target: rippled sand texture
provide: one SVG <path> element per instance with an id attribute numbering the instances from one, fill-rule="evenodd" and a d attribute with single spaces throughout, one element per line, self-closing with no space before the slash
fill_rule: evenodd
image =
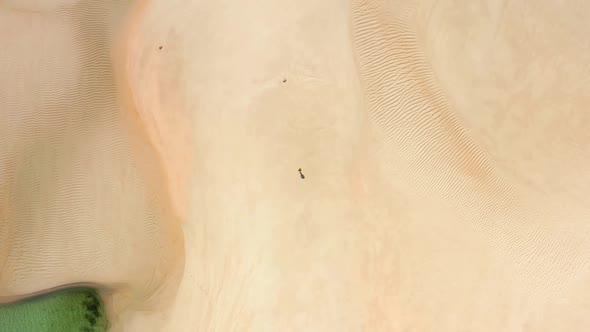
<path id="1" fill-rule="evenodd" d="M 158 303 L 173 296 L 183 264 L 183 240 L 176 213 L 172 210 L 160 164 L 128 101 L 127 89 L 117 72 L 121 72 L 119 41 L 125 34 L 128 11 L 133 3 L 126 1 L 85 1 L 71 2 L 14 1 L 0 4 L 0 113 L 0 301 L 10 301 L 53 288 L 80 282 L 114 292 L 110 305 L 111 309 L 152 307 Z"/>
<path id="2" fill-rule="evenodd" d="M 395 266 L 401 275 L 393 303 L 400 305 L 399 318 L 389 317 L 402 330 L 525 330 L 529 331 L 578 330 L 590 327 L 588 286 L 590 247 L 588 238 L 589 146 L 588 122 L 590 115 L 585 109 L 588 102 L 589 43 L 584 36 L 590 29 L 590 24 L 579 14 L 590 9 L 586 3 L 560 4 L 554 1 L 530 2 L 439 2 L 355 1 L 353 11 L 353 36 L 368 114 L 381 133 L 385 146 L 379 158 L 391 172 L 399 172 L 412 189 L 405 192 L 421 208 L 436 213 L 430 218 L 410 217 L 399 234 L 403 239 L 398 246 L 400 256 L 407 255 L 415 259 Z"/>
<path id="3" fill-rule="evenodd" d="M 590 204 L 589 91 L 589 5 L 584 2 L 421 1 L 373 0 L 249 0 L 245 1 L 156 0 L 135 3 L 83 2 L 52 12 L 2 11 L 0 36 L 6 33 L 10 52 L 0 53 L 2 68 L 0 96 L 6 121 L 1 121 L 2 268 L 0 295 L 24 294 L 71 282 L 94 282 L 112 291 L 113 331 L 576 331 L 590 328 Z"/>

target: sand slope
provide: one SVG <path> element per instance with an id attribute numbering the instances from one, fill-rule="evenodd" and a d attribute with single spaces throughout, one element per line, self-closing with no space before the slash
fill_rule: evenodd
<path id="1" fill-rule="evenodd" d="M 129 6 L 118 2 L 81 2 L 47 12 L 22 9 L 16 10 L 0 8 L 0 34 L 5 41 L 1 52 L 0 96 L 1 114 L 0 167 L 2 266 L 0 277 L 0 297 L 8 299 L 76 282 L 94 283 L 118 292 L 115 301 L 121 306 L 145 303 L 168 283 L 174 284 L 175 274 L 182 270 L 183 241 L 175 214 L 168 201 L 163 179 L 155 180 L 159 165 L 148 144 L 128 123 L 121 87 L 116 80 L 114 54 L 117 38 Z"/>
<path id="2" fill-rule="evenodd" d="M 41 12 L 2 9 L 2 26 L 22 28 L 2 55 L 0 103 L 8 121 L 0 121 L 1 192 L 0 296 L 16 296 L 72 282 L 92 282 L 112 291 L 109 301 L 114 331 L 529 331 L 582 330 L 590 325 L 588 287 L 590 248 L 587 220 L 589 205 L 587 105 L 588 46 L 584 4 L 544 1 L 532 3 L 365 0 L 341 1 L 172 1 L 87 2 Z M 23 43 L 26 38 L 52 42 Z"/>

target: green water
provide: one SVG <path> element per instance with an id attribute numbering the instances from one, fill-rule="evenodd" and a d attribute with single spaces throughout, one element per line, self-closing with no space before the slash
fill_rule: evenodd
<path id="1" fill-rule="evenodd" d="M 98 332 L 107 331 L 108 325 L 103 303 L 95 290 L 87 288 L 77 288 L 59 291 L 12 304 L 0 305 L 0 332 Z"/>

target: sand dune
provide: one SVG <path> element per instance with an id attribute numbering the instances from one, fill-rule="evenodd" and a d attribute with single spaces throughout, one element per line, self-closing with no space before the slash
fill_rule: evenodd
<path id="1" fill-rule="evenodd" d="M 46 12 L 0 8 L 0 34 L 5 42 L 0 56 L 2 65 L 0 100 L 2 115 L 1 165 L 2 269 L 0 276 L 0 297 L 12 297 L 79 282 L 99 284 L 120 294 L 113 298 L 114 307 L 124 307 L 130 303 L 141 307 L 143 302 L 155 298 L 154 294 L 159 292 L 166 298 L 164 285 L 172 285 L 183 265 L 183 240 L 176 215 L 169 203 L 163 180 L 154 181 L 159 166 L 152 149 L 125 120 L 130 112 L 123 103 L 122 89 L 117 83 L 112 55 L 127 8 L 122 2 L 83 2 Z"/>
<path id="2" fill-rule="evenodd" d="M 569 331 L 590 327 L 588 281 L 590 271 L 588 150 L 588 53 L 586 4 L 549 1 L 512 3 L 492 1 L 460 2 L 374 0 L 328 1 L 89 1 L 1 2 L 0 35 L 5 40 L 0 59 L 0 301 L 6 302 L 72 283 L 86 283 L 103 289 L 115 331 Z"/>

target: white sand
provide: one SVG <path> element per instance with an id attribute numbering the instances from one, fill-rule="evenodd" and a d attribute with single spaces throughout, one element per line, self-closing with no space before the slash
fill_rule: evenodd
<path id="1" fill-rule="evenodd" d="M 589 119 L 589 22 L 585 17 L 590 5 L 580 1 L 566 4 L 546 0 L 526 3 L 487 1 L 274 1 L 99 1 L 91 0 L 72 4 L 11 2 L 9 7 L 0 7 L 0 36 L 4 42 L 0 62 L 0 300 L 6 301 L 70 283 L 89 282 L 107 290 L 114 331 L 570 331 L 590 328 L 590 226 Z"/>

